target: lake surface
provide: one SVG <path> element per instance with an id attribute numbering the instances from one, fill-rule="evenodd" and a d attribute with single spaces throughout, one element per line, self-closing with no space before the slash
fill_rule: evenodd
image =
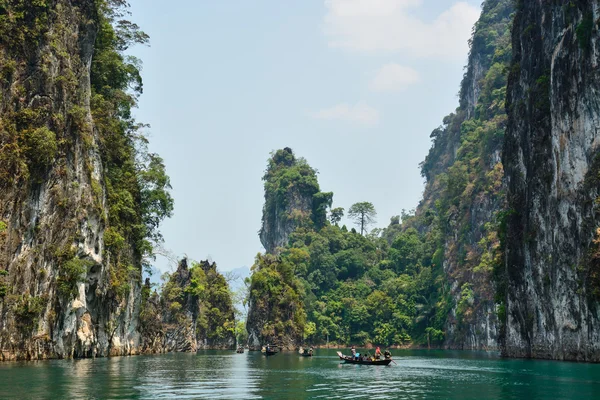
<path id="1" fill-rule="evenodd" d="M 392 352 L 397 365 L 381 366 L 341 365 L 334 350 L 316 349 L 314 358 L 303 358 L 294 353 L 282 353 L 268 358 L 257 352 L 236 353 L 223 351 L 210 351 L 193 354 L 176 354 L 87 360 L 10 363 L 0 363 L 0 398 L 37 399 L 147 399 L 164 398 L 255 399 L 423 399 L 589 399 L 600 398 L 600 365 L 562 362 L 500 359 L 495 353 L 413 350 Z"/>

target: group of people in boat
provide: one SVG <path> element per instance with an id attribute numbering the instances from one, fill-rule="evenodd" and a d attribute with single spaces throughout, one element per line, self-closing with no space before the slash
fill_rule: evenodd
<path id="1" fill-rule="evenodd" d="M 387 360 L 391 358 L 391 354 L 388 349 L 382 353 L 379 346 L 376 347 L 375 354 L 372 356 L 368 354 L 362 354 L 357 351 L 354 345 L 351 345 L 352 358 L 357 361 L 373 361 L 380 360 L 382 356 Z"/>

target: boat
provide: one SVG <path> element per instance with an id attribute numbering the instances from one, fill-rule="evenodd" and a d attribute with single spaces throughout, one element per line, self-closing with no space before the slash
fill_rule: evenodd
<path id="1" fill-rule="evenodd" d="M 236 351 L 236 353 L 241 354 L 245 353 L 244 352 L 244 348 L 242 347 L 238 347 Z"/>
<path id="2" fill-rule="evenodd" d="M 312 357 L 313 353 L 312 349 L 308 350 L 301 347 L 300 346 L 299 352 L 298 350 L 300 356 L 307 357 Z"/>
<path id="3" fill-rule="evenodd" d="M 262 353 L 267 356 L 270 356 L 278 353 L 278 351 L 273 349 L 274 348 L 269 347 L 265 347 L 263 346 L 261 350 Z"/>
<path id="4" fill-rule="evenodd" d="M 337 353 L 341 360 L 348 364 L 371 365 L 384 365 L 384 366 L 388 365 L 392 362 L 392 358 L 380 360 L 374 360 L 370 359 L 366 360 L 360 360 L 362 359 L 357 360 L 349 356 L 345 356 L 340 352 L 338 351 Z"/>

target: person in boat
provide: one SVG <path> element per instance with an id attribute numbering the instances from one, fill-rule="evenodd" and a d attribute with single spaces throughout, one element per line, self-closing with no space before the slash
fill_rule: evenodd
<path id="1" fill-rule="evenodd" d="M 354 345 L 351 346 L 352 357 L 355 358 L 356 358 L 356 349 Z"/>
<path id="2" fill-rule="evenodd" d="M 359 361 L 361 356 L 360 353 L 356 352 L 354 356 L 355 360 L 358 361 Z"/>
<path id="3" fill-rule="evenodd" d="M 377 346 L 375 353 L 375 359 L 379 360 L 382 354 L 379 346 Z"/>
<path id="4" fill-rule="evenodd" d="M 308 351 L 308 355 L 309 353 L 312 357 L 313 351 L 313 347 L 311 346 Z"/>
<path id="5" fill-rule="evenodd" d="M 387 359 L 391 359 L 391 354 L 389 350 L 386 350 L 384 353 L 384 357 L 387 361 Z"/>

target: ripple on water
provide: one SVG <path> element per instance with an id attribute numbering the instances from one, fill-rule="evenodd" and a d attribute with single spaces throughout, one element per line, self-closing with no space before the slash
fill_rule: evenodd
<path id="1" fill-rule="evenodd" d="M 267 358 L 258 353 L 233 355 L 229 352 L 203 352 L 196 354 L 177 354 L 74 361 L 56 361 L 33 363 L 0 363 L 0 381 L 11 385 L 0 385 L 0 398 L 57 398 L 156 399 L 160 398 L 261 399 L 453 399 L 476 399 L 597 398 L 600 391 L 600 365 L 514 360 L 504 360 L 476 353 L 438 352 L 402 352 L 395 359 L 397 365 L 385 367 L 340 364 L 334 351 L 318 349 L 318 356 L 308 359 L 292 353 L 284 353 Z"/>

